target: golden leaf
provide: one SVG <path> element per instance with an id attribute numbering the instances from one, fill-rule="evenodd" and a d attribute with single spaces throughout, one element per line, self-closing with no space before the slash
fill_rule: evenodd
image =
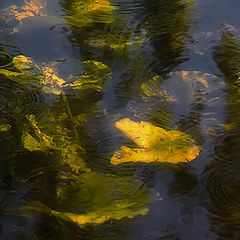
<path id="1" fill-rule="evenodd" d="M 175 163 L 194 160 L 199 154 L 200 148 L 195 145 L 193 139 L 188 135 L 182 132 L 178 131 L 166 131 L 165 129 L 155 126 L 148 122 L 143 121 L 139 122 L 135 122 L 129 119 L 130 118 L 126 118 L 119 121 L 115 124 L 116 128 L 133 141 L 139 148 L 129 148 L 123 145 L 119 150 L 115 152 L 111 159 L 111 163 L 114 165 L 120 164 L 126 162 L 143 162 L 147 163 L 152 162 L 166 162 Z"/>
<path id="2" fill-rule="evenodd" d="M 149 148 L 153 146 L 156 143 L 157 139 L 165 137 L 164 136 L 164 131 L 158 131 L 159 128 L 155 126 L 148 122 L 143 121 L 139 122 L 135 122 L 130 120 L 129 118 L 125 118 L 115 123 L 115 127 L 120 130 L 120 131 L 134 142 L 140 147 L 145 148 Z"/>

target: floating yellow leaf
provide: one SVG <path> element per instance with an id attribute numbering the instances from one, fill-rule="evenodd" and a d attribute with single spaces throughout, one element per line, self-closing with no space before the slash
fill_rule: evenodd
<path id="1" fill-rule="evenodd" d="M 200 148 L 194 144 L 194 140 L 188 135 L 182 132 L 178 131 L 166 131 L 165 129 L 155 126 L 148 122 L 143 121 L 139 122 L 135 122 L 129 119 L 130 118 L 126 118 L 119 121 L 115 124 L 116 128 L 133 141 L 139 148 L 129 148 L 123 145 L 120 150 L 115 152 L 111 159 L 111 163 L 114 165 L 120 164 L 126 162 L 165 162 L 176 163 L 186 161 L 190 161 L 196 158 L 199 154 Z"/>

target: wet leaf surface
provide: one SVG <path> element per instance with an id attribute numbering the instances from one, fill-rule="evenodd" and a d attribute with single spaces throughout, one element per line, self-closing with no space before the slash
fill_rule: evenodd
<path id="1" fill-rule="evenodd" d="M 191 137 L 179 131 L 167 131 L 159 127 L 154 126 L 150 123 L 142 121 L 140 122 L 135 122 L 128 119 L 123 119 L 115 123 L 116 128 L 138 145 L 139 148 L 129 148 L 125 146 L 121 147 L 120 151 L 115 152 L 111 159 L 111 163 L 115 165 L 127 162 L 144 162 L 148 163 L 155 162 L 163 162 L 176 163 L 186 161 L 190 161 L 196 158 L 200 152 L 200 148 L 194 144 L 194 142 Z"/>
<path id="2" fill-rule="evenodd" d="M 123 218 L 132 218 L 139 215 L 146 215 L 149 209 L 145 206 L 151 198 L 151 192 L 145 186 L 141 186 L 141 182 L 129 177 L 119 177 L 112 175 L 104 175 L 97 173 L 91 172 L 82 175 L 68 186 L 59 186 L 57 190 L 57 196 L 58 202 L 62 205 L 61 208 L 65 208 L 65 211 L 59 211 L 51 209 L 39 202 L 32 202 L 23 207 L 23 211 L 27 212 L 32 211 L 45 213 L 59 218 L 65 221 L 70 221 L 83 227 L 88 224 L 101 224 L 110 220 L 119 220 Z"/>

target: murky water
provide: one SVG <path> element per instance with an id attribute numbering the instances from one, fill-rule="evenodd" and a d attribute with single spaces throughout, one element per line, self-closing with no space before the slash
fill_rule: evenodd
<path id="1" fill-rule="evenodd" d="M 0 174 L 1 225 L 0 240 L 21 239 L 152 240 L 188 240 L 235 240 L 240 239 L 240 110 L 240 14 L 240 2 L 236 0 L 213 0 L 209 1 L 191 0 L 126 0 L 122 1 L 92 0 L 0 0 L 0 154 L 1 163 Z M 147 121 L 168 131 L 175 130 L 185 133 L 200 147 L 200 153 L 195 160 L 177 163 L 155 162 L 146 163 L 140 162 L 144 157 L 136 162 L 113 165 L 111 159 L 114 153 L 123 145 L 138 152 L 137 139 L 133 142 L 117 129 L 115 123 L 124 117 L 136 122 Z M 124 151 L 120 150 L 120 159 L 124 158 Z"/>

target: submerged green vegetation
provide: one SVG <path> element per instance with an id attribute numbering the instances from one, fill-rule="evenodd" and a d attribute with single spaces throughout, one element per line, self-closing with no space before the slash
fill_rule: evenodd
<path id="1" fill-rule="evenodd" d="M 60 186 L 55 189 L 57 202 L 63 202 L 71 207 L 63 210 L 64 206 L 59 205 L 59 209 L 47 207 L 48 204 L 34 201 L 21 208 L 23 212 L 34 212 L 38 211 L 65 220 L 73 222 L 82 226 L 86 224 L 101 224 L 110 219 L 114 219 L 118 220 L 125 217 L 132 218 L 138 215 L 145 215 L 148 211 L 146 205 L 151 199 L 151 190 L 145 187 L 138 190 L 139 184 L 137 180 L 132 177 L 119 177 L 115 175 L 103 174 L 93 172 L 86 164 L 82 156 L 85 152 L 81 142 L 76 124 L 76 116 L 73 115 L 67 97 L 64 92 L 64 88 L 70 88 L 76 91 L 89 90 L 101 91 L 103 84 L 111 75 L 111 70 L 104 64 L 95 60 L 87 61 L 83 62 L 84 74 L 78 77 L 71 82 L 58 77 L 57 70 L 50 66 L 33 63 L 31 59 L 24 56 L 17 56 L 12 59 L 14 70 L 1 69 L 0 74 L 22 84 L 33 85 L 33 88 L 40 88 L 44 94 L 51 94 L 56 95 L 55 100 L 60 102 L 63 106 L 62 111 L 56 113 L 49 111 L 50 116 L 45 124 L 38 120 L 33 114 L 25 116 L 24 128 L 21 138 L 22 146 L 27 150 L 31 152 L 51 152 L 56 155 L 59 166 L 68 166 L 69 174 L 64 176 L 60 174 L 58 178 L 70 181 L 70 184 L 66 186 Z M 125 162 L 151 162 L 158 161 L 174 163 L 194 159 L 199 153 L 199 149 L 191 138 L 183 133 L 175 131 L 168 132 L 163 129 L 155 127 L 149 123 L 142 122 L 144 132 L 134 133 L 135 123 L 129 120 L 129 124 L 125 124 L 122 130 L 131 138 L 136 140 L 139 146 L 144 148 L 149 144 L 149 150 L 137 149 L 128 149 L 129 153 L 125 156 L 127 151 L 122 148 L 123 153 L 115 153 L 111 160 L 111 164 L 117 164 Z M 114 189 L 118 189 L 115 197 L 111 194 L 115 194 Z M 118 154 L 125 155 L 119 159 Z M 71 127 L 65 127 L 69 123 Z M 162 140 L 158 144 L 159 138 Z M 87 207 L 84 210 L 82 206 Z"/>
<path id="2" fill-rule="evenodd" d="M 216 152 L 216 156 L 213 162 L 208 169 L 210 173 L 208 180 L 208 184 L 207 188 L 211 197 L 211 200 L 214 206 L 213 210 L 219 216 L 216 220 L 215 228 L 217 229 L 219 225 L 225 224 L 219 231 L 220 231 L 222 235 L 230 239 L 238 239 L 240 236 L 238 229 L 240 222 L 240 215 L 239 204 L 240 200 L 239 187 L 239 162 L 240 152 L 239 148 L 240 134 L 240 101 L 239 103 L 240 95 L 240 45 L 239 36 L 236 36 L 229 31 L 224 31 L 221 37 L 219 44 L 215 49 L 214 57 L 217 64 L 222 73 L 224 74 L 228 92 L 226 112 L 226 124 L 225 135 L 223 135 L 221 144 L 218 144 L 215 151 Z M 227 215 L 228 222 L 225 221 Z"/>
<path id="3" fill-rule="evenodd" d="M 113 22 L 115 17 L 114 16 L 114 11 L 118 8 L 114 6 L 107 0 L 76 0 L 66 1 L 62 0 L 62 4 L 66 10 L 66 13 L 65 18 L 69 24 L 76 27 L 85 26 L 94 24 L 99 23 L 103 23 L 108 24 Z"/>
<path id="4" fill-rule="evenodd" d="M 54 66 L 42 64 L 43 65 L 39 65 L 33 62 L 31 58 L 20 55 L 14 57 L 12 61 L 15 70 L 4 69 L 0 69 L 0 75 L 7 77 L 12 80 L 19 83 L 31 85 L 36 85 L 36 87 L 41 88 L 44 92 L 59 95 L 64 92 L 64 88 L 71 87 L 72 89 L 83 90 L 93 90 L 101 92 L 104 83 L 111 75 L 111 71 L 109 67 L 102 63 L 98 61 L 94 60 L 87 60 L 83 62 L 83 72 L 81 76 L 77 76 L 72 80 L 70 75 L 68 79 L 64 80 L 57 75 L 57 70 Z"/>
<path id="5" fill-rule="evenodd" d="M 186 43 L 188 36 L 189 25 L 191 21 L 191 10 L 196 2 L 195 0 L 175 0 L 171 1 L 171 4 L 166 0 L 155 2 L 157 1 L 151 0 L 144 4 L 146 15 L 150 10 L 152 14 L 146 17 L 145 21 L 139 25 L 146 31 L 146 35 L 149 39 L 154 50 L 153 52 L 153 56 L 157 61 L 156 72 L 168 73 L 176 66 L 184 61 L 184 54 L 183 54 L 186 49 Z"/>
<path id="6" fill-rule="evenodd" d="M 47 95 L 53 99 L 49 103 L 54 105 L 58 102 L 61 111 L 54 112 L 51 105 L 46 106 L 48 117 L 47 122 L 34 114 L 26 114 L 23 123 L 21 138 L 22 147 L 29 152 L 41 152 L 45 154 L 49 154 L 60 167 L 67 167 L 68 171 L 63 174 L 60 170 L 57 176 L 60 181 L 69 182 L 69 184 L 59 185 L 54 189 L 56 206 L 49 206 L 48 202 L 33 200 L 21 208 L 22 214 L 37 212 L 75 223 L 82 227 L 88 224 L 101 224 L 112 219 L 119 220 L 126 217 L 131 218 L 140 215 L 146 215 L 148 211 L 148 205 L 153 199 L 153 191 L 135 177 L 119 176 L 112 174 L 104 174 L 93 171 L 86 163 L 84 159 L 85 151 L 78 124 L 82 112 L 73 113 L 69 100 L 69 96 L 78 96 L 82 93 L 91 91 L 97 93 L 103 91 L 104 83 L 111 78 L 112 70 L 106 65 L 98 60 L 93 59 L 83 61 L 79 67 L 83 69 L 81 75 L 62 78 L 58 72 L 58 64 L 52 63 L 38 63 L 29 57 L 20 55 L 12 57 L 12 64 L 5 68 L 0 68 L 0 75 L 20 84 L 27 86 L 34 91 L 39 90 L 47 99 Z M 191 138 L 183 133 L 175 131 L 169 132 L 148 123 L 141 123 L 160 131 L 156 135 L 147 137 L 144 131 L 138 134 L 146 137 L 146 141 L 154 144 L 153 150 L 146 151 L 138 150 L 136 158 L 123 160 L 128 156 L 123 156 L 119 163 L 139 160 L 138 155 L 142 156 L 146 154 L 146 160 L 142 159 L 143 162 L 165 161 L 175 163 L 194 159 L 199 153 L 199 149 Z M 118 9 L 106 1 L 89 1 L 85 2 L 79 1 L 68 2 L 66 7 L 67 11 L 66 19 L 68 23 L 76 27 L 97 24 L 112 24 L 115 20 L 114 11 Z M 126 37 L 112 33 L 100 35 L 95 39 L 86 40 L 87 44 L 94 47 L 107 48 L 111 51 L 121 52 L 133 46 L 141 46 L 145 38 L 132 38 L 130 28 Z M 117 153 L 111 159 L 111 164 L 116 164 Z M 158 137 L 163 138 L 161 142 L 167 142 L 158 146 Z M 172 144 L 168 150 L 168 142 Z M 130 153 L 136 151 L 129 148 Z M 84 120 L 80 122 L 84 125 Z M 4 132 L 7 127 L 3 127 Z M 67 3 L 62 2 L 63 6 Z"/>
<path id="7" fill-rule="evenodd" d="M 225 32 L 222 36 L 220 43 L 218 47 L 216 47 L 215 55 L 215 59 L 219 67 L 225 76 L 227 86 L 229 91 L 228 98 L 228 113 L 226 117 L 228 124 L 235 124 L 239 130 L 240 125 L 239 124 L 240 115 L 239 108 L 239 103 L 238 99 L 240 98 L 240 90 L 239 92 L 240 86 L 240 48 L 239 43 L 240 45 L 239 39 L 230 32 Z"/>
<path id="8" fill-rule="evenodd" d="M 73 222 L 82 227 L 88 224 L 101 224 L 109 220 L 119 220 L 126 217 L 128 218 L 132 218 L 139 215 L 145 215 L 148 211 L 146 204 L 151 198 L 152 192 L 146 187 L 141 187 L 142 183 L 139 181 L 131 177 L 119 177 L 115 175 L 95 173 L 96 172 L 89 172 L 80 175 L 79 177 L 73 176 L 72 183 L 66 186 L 59 186 L 56 190 L 56 196 L 57 208 L 61 209 L 59 212 L 56 208 L 52 209 L 38 202 L 31 202 L 22 208 L 25 213 L 38 212 L 42 212 L 59 218 L 63 220 Z"/>
<path id="9" fill-rule="evenodd" d="M 111 219 L 119 220 L 125 217 L 132 218 L 138 215 L 145 215 L 148 211 L 147 205 L 152 197 L 151 189 L 139 187 L 142 183 L 133 177 L 120 177 L 110 174 L 103 174 L 92 171 L 86 164 L 83 158 L 85 151 L 81 143 L 82 142 L 77 128 L 78 116 L 73 115 L 67 96 L 64 91 L 87 91 L 101 92 L 103 84 L 111 75 L 111 70 L 104 64 L 95 60 L 88 60 L 83 62 L 83 74 L 70 81 L 60 78 L 57 74 L 57 69 L 51 66 L 34 63 L 32 59 L 20 55 L 13 58 L 10 69 L 0 69 L 0 75 L 8 78 L 14 81 L 30 87 L 40 89 L 45 96 L 49 94 L 54 96 L 54 102 L 58 102 L 62 107 L 60 112 L 52 111 L 51 106 L 47 107 L 48 120 L 46 122 L 31 114 L 26 114 L 23 123 L 21 141 L 23 148 L 30 152 L 35 152 L 50 153 L 59 167 L 63 166 L 67 166 L 69 173 L 62 175 L 59 171 L 58 178 L 63 181 L 69 180 L 69 185 L 63 185 L 56 188 L 56 199 L 59 210 L 55 208 L 51 209 L 46 201 L 45 204 L 38 201 L 33 201 L 22 207 L 23 214 L 31 212 L 39 212 L 78 224 L 82 227 L 87 224 L 100 224 Z M 2 132 L 10 130 L 11 126 L 7 124 L 2 125 Z"/>
<path id="10" fill-rule="evenodd" d="M 47 63 L 37 62 L 29 56 L 15 55 L 7 66 L 0 68 L 0 75 L 26 87 L 31 91 L 38 92 L 46 99 L 43 114 L 47 114 L 48 118 L 30 112 L 25 114 L 19 128 L 20 139 L 22 150 L 32 154 L 36 153 L 49 156 L 59 169 L 66 169 L 57 171 L 56 177 L 61 184 L 56 185 L 52 190 L 54 205 L 40 199 L 33 199 L 21 207 L 22 214 L 31 216 L 34 212 L 56 217 L 63 220 L 72 222 L 83 227 L 90 224 L 101 224 L 112 219 L 133 218 L 139 215 L 147 215 L 148 207 L 155 197 L 154 191 L 134 176 L 120 176 L 113 173 L 99 173 L 90 167 L 85 160 L 86 152 L 84 140 L 85 133 L 82 128 L 87 120 L 82 111 L 76 111 L 71 104 L 71 99 L 88 101 L 88 97 L 104 92 L 104 84 L 111 79 L 113 66 L 109 66 L 97 58 L 85 56 L 78 66 L 81 70 L 81 74 L 73 76 L 70 72 L 67 77 L 62 77 L 59 70 L 61 63 Z M 111 56 L 116 55 L 128 62 L 135 82 L 143 74 L 146 62 L 142 56 L 143 52 L 141 47 L 159 38 L 166 39 L 171 45 L 171 60 L 175 61 L 184 48 L 184 42 L 187 32 L 189 17 L 187 13 L 187 8 L 192 6 L 193 2 L 177 1 L 170 5 L 165 3 L 161 13 L 147 18 L 144 23 L 138 25 L 139 31 L 135 31 L 124 18 L 117 16 L 118 7 L 107 0 L 76 0 L 66 1 L 62 0 L 60 4 L 64 9 L 64 19 L 73 29 L 73 34 L 77 34 L 79 28 L 85 29 L 97 26 L 103 27 L 104 31 L 93 29 L 92 33 L 85 38 L 83 42 L 88 46 L 103 52 L 107 51 Z M 200 149 L 190 136 L 180 131 L 167 131 L 146 121 L 137 122 L 126 118 L 115 122 L 115 126 L 136 143 L 139 148 L 130 148 L 123 146 L 110 157 L 109 162 L 114 165 L 131 162 L 164 162 L 175 163 L 194 160 L 199 154 Z M 39 14 L 40 10 L 46 6 L 43 2 L 31 1 L 25 7 L 37 13 L 31 15 L 24 12 L 18 18 L 19 22 Z M 163 97 L 161 91 L 154 93 L 147 83 L 143 83 L 140 88 L 148 97 L 159 94 Z M 1 132 L 9 131 L 11 125 L 3 123 Z M 156 23 L 160 34 L 155 35 L 152 26 Z M 164 10 L 164 21 L 158 21 Z M 141 126 L 138 133 L 134 129 L 139 128 L 135 125 Z M 156 83 L 157 76 L 151 79 Z M 167 101 L 172 97 L 165 96 Z M 169 23 L 169 16 L 173 17 Z M 148 3 L 143 7 L 148 8 Z M 163 30 L 170 27 L 169 31 Z"/>

